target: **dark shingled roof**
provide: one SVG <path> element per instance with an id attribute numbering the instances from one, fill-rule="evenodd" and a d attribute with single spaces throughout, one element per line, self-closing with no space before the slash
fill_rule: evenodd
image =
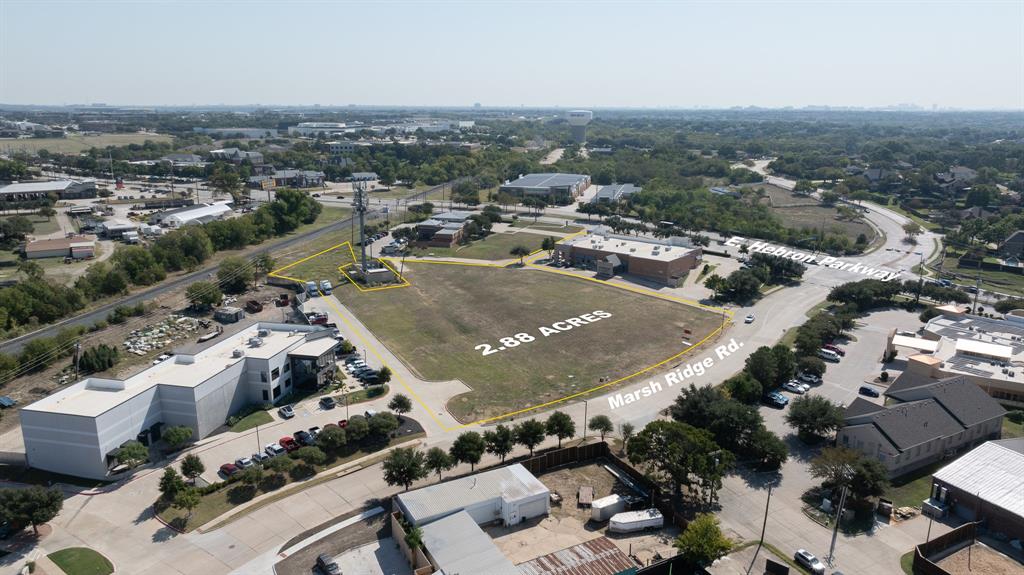
<path id="1" fill-rule="evenodd" d="M 963 426 L 955 419 L 935 400 L 928 399 L 893 406 L 873 416 L 872 421 L 881 432 L 901 451 L 937 438 L 951 436 L 963 430 Z"/>
<path id="2" fill-rule="evenodd" d="M 929 376 L 910 372 L 904 372 L 894 380 L 892 384 L 885 390 L 884 395 L 892 397 L 894 393 L 907 389 L 937 382 L 938 380 Z"/>
<path id="3" fill-rule="evenodd" d="M 924 391 L 937 401 L 965 427 L 970 427 L 977 424 L 1005 414 L 1005 411 L 995 400 L 976 385 L 967 381 L 964 377 L 958 376 L 915 388 L 908 388 L 894 393 L 890 392 L 889 396 L 902 401 L 920 397 L 919 392 Z"/>
<path id="4" fill-rule="evenodd" d="M 873 403 L 862 398 L 858 397 L 845 409 L 844 418 L 851 418 L 866 415 L 878 411 L 885 410 L 884 406 Z"/>

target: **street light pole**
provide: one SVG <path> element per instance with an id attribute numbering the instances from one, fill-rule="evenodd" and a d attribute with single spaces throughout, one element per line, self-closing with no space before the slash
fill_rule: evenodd
<path id="1" fill-rule="evenodd" d="M 842 518 L 843 507 L 845 503 L 845 499 L 847 494 L 847 487 L 844 485 L 837 511 L 836 519 L 831 540 L 828 562 L 830 566 L 834 565 L 834 551 L 840 522 Z"/>
<path id="2" fill-rule="evenodd" d="M 585 444 L 587 437 L 587 422 L 588 406 L 588 402 L 584 399 L 585 412 L 584 410 L 583 431 L 583 441 Z"/>

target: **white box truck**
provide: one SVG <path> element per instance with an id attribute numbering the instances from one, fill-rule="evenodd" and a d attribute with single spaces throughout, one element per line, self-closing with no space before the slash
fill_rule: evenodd
<path id="1" fill-rule="evenodd" d="M 664 525 L 664 520 L 660 510 L 652 509 L 619 513 L 610 518 L 608 528 L 609 532 L 622 533 L 628 533 L 652 529 L 659 529 Z"/>
<path id="2" fill-rule="evenodd" d="M 594 500 L 591 507 L 591 519 L 596 522 L 603 522 L 609 520 L 613 515 L 625 511 L 626 507 L 626 500 L 618 495 L 614 494 L 602 498 Z"/>

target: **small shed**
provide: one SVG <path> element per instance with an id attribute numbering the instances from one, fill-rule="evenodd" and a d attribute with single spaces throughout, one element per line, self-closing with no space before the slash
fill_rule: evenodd
<path id="1" fill-rule="evenodd" d="M 246 317 L 243 309 L 235 307 L 226 306 L 218 308 L 214 311 L 214 319 L 219 322 L 224 323 L 235 323 Z"/>

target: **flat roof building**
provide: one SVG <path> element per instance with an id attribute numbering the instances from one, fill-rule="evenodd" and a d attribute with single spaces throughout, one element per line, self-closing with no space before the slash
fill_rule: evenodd
<path id="1" fill-rule="evenodd" d="M 629 198 L 631 196 L 643 190 L 639 187 L 628 183 L 626 184 L 614 184 L 602 186 L 591 200 L 591 203 L 607 203 L 614 204 Z"/>
<path id="2" fill-rule="evenodd" d="M 547 514 L 549 510 L 549 490 L 520 463 L 456 479 L 397 495 L 395 499 L 400 510 L 411 524 L 421 526 L 460 511 L 466 511 L 478 525 L 500 520 L 504 525 L 515 525 L 524 520 Z"/>
<path id="3" fill-rule="evenodd" d="M 39 259 L 53 257 L 83 259 L 94 257 L 96 236 L 86 235 L 76 235 L 66 238 L 31 241 L 27 243 L 24 250 L 26 259 Z"/>
<path id="4" fill-rule="evenodd" d="M 586 269 L 596 270 L 599 278 L 608 279 L 619 273 L 629 274 L 670 286 L 678 286 L 684 281 L 689 271 L 698 266 L 702 259 L 702 250 L 683 237 L 660 239 L 619 235 L 599 227 L 594 233 L 570 239 L 555 245 L 554 260 Z"/>
<path id="5" fill-rule="evenodd" d="M 569 204 L 582 194 L 590 185 L 591 179 L 589 175 L 556 173 L 536 173 L 523 176 L 513 181 L 508 182 L 499 187 L 499 191 L 521 198 L 534 197 L 543 199 L 549 203 L 562 204 Z"/>
<path id="6" fill-rule="evenodd" d="M 329 331 L 319 326 L 269 323 L 254 323 L 201 349 L 179 350 L 175 355 L 124 380 L 89 377 L 19 410 L 28 466 L 38 469 L 93 479 L 106 479 L 116 462 L 114 455 L 119 447 L 129 440 L 139 440 L 146 444 L 157 439 L 163 426 L 182 425 L 192 428 L 197 439 L 205 437 L 224 424 L 227 418 L 249 404 L 274 404 L 295 388 L 316 388 L 332 376 L 334 368 L 334 341 Z M 332 344 L 317 343 L 316 350 L 327 350 L 314 359 L 310 357 L 308 345 L 322 339 L 329 340 Z"/>
<path id="7" fill-rule="evenodd" d="M 906 361 L 906 369 L 890 386 L 889 393 L 905 387 L 948 377 L 962 375 L 1000 402 L 1024 408 L 1024 318 L 1007 313 L 1002 320 L 967 314 L 952 306 L 944 306 L 938 310 L 943 314 L 930 319 L 919 338 L 901 335 L 892 330 L 888 339 L 886 351 Z"/>
<path id="8" fill-rule="evenodd" d="M 97 194 L 96 182 L 92 180 L 75 181 L 71 180 L 52 180 L 54 181 L 31 182 L 19 182 L 0 187 L 0 201 L 18 202 L 44 200 L 53 195 L 60 199 L 80 199 L 95 198 Z"/>
<path id="9" fill-rule="evenodd" d="M 522 575 L 513 563 L 506 558 L 490 538 L 478 525 L 468 513 L 460 511 L 422 527 L 422 541 L 426 556 L 435 569 L 442 574 Z"/>
<path id="10" fill-rule="evenodd" d="M 945 506 L 962 519 L 968 521 L 985 521 L 990 532 L 1004 534 L 1007 539 L 1024 540 L 1024 437 L 986 442 L 934 473 L 931 495 L 931 499 Z"/>

